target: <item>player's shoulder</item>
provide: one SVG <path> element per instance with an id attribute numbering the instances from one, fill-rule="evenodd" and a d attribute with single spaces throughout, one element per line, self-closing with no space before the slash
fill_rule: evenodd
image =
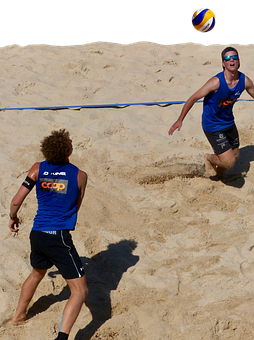
<path id="1" fill-rule="evenodd" d="M 37 162 L 33 164 L 29 171 L 28 176 L 29 177 L 34 180 L 36 181 L 38 176 L 40 163 L 38 162 Z"/>
<path id="2" fill-rule="evenodd" d="M 211 92 L 214 92 L 218 90 L 220 85 L 220 81 L 218 77 L 215 76 L 211 78 L 206 82 L 201 90 L 203 91 L 201 92 L 205 92 L 205 95 Z"/>
<path id="3" fill-rule="evenodd" d="M 243 75 L 245 76 L 245 84 L 246 88 L 248 86 L 253 86 L 253 82 L 247 75 Z"/>
<path id="4" fill-rule="evenodd" d="M 220 83 L 220 74 L 218 74 L 214 76 L 209 79 L 211 83 L 217 84 Z"/>
<path id="5" fill-rule="evenodd" d="M 220 80 L 218 76 L 217 75 L 212 77 L 208 80 L 207 84 L 210 88 L 210 89 L 214 91 L 218 89 L 220 85 Z"/>
<path id="6" fill-rule="evenodd" d="M 86 182 L 88 177 L 87 173 L 84 171 L 79 169 L 78 172 L 78 176 L 79 180 L 84 181 Z"/>
<path id="7" fill-rule="evenodd" d="M 37 162 L 33 164 L 31 168 L 32 171 L 32 169 L 35 170 L 39 170 L 40 164 L 40 162 Z"/>
<path id="8" fill-rule="evenodd" d="M 83 176 L 87 176 L 87 173 L 84 171 L 80 169 L 78 169 L 79 173 Z"/>

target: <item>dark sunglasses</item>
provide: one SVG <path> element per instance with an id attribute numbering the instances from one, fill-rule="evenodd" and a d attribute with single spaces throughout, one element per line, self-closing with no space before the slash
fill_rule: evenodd
<path id="1" fill-rule="evenodd" d="M 238 60 L 238 58 L 239 60 L 238 55 L 234 55 L 232 56 L 225 56 L 224 59 L 225 61 L 229 61 L 232 57 L 233 60 Z"/>

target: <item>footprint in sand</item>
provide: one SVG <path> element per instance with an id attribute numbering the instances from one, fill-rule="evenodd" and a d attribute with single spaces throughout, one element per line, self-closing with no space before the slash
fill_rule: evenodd
<path id="1" fill-rule="evenodd" d="M 254 261 L 252 261 L 248 260 L 243 262 L 240 264 L 240 270 L 243 275 L 247 278 L 252 280 L 253 279 L 254 281 Z"/>

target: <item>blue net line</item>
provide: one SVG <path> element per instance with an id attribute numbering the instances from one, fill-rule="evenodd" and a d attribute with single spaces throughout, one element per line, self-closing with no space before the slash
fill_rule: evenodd
<path id="1" fill-rule="evenodd" d="M 156 106 L 166 107 L 172 105 L 179 104 L 183 104 L 186 102 L 184 101 L 167 101 L 165 102 L 148 102 L 130 103 L 108 104 L 99 104 L 77 105 L 55 106 L 28 107 L 14 107 L 0 108 L 0 111 L 22 110 L 56 110 L 73 109 L 77 110 L 85 108 L 123 108 L 131 106 L 151 106 L 158 105 Z M 254 101 L 254 99 L 239 99 L 236 101 Z M 199 100 L 198 103 L 203 102 L 203 100 Z"/>

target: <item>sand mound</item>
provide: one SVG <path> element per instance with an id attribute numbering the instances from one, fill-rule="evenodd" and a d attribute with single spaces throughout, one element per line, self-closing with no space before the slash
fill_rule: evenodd
<path id="1" fill-rule="evenodd" d="M 206 176 L 205 173 L 204 164 L 203 166 L 198 164 L 169 164 L 166 166 L 161 167 L 157 168 L 157 166 L 153 172 L 149 171 L 150 173 L 146 175 L 142 175 L 142 177 L 137 181 L 141 184 L 158 184 L 163 183 L 177 177 L 184 178 L 188 178 L 201 177 Z"/>

